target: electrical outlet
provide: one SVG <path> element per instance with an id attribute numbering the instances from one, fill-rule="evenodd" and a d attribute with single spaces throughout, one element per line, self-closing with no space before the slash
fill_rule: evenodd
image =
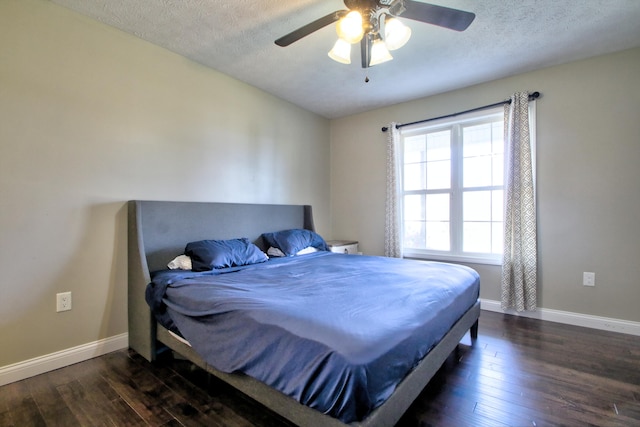
<path id="1" fill-rule="evenodd" d="M 65 292 L 56 294 L 56 311 L 58 312 L 67 311 L 71 310 L 72 306 L 72 296 L 71 292 Z"/>
<path id="2" fill-rule="evenodd" d="M 583 286 L 587 286 L 594 287 L 595 285 L 595 273 L 593 272 L 583 272 Z"/>

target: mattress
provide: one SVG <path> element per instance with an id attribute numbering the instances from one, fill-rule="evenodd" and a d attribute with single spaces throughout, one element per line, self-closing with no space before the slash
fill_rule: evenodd
<path id="1" fill-rule="evenodd" d="M 159 321 L 169 329 L 180 333 L 210 365 L 223 372 L 242 372 L 255 378 L 309 406 L 347 423 L 361 420 L 390 396 L 397 385 L 477 300 L 479 292 L 479 277 L 473 269 L 458 265 L 319 252 L 315 254 L 275 259 L 259 264 L 200 273 L 168 271 L 156 272 L 147 289 L 147 300 Z"/>

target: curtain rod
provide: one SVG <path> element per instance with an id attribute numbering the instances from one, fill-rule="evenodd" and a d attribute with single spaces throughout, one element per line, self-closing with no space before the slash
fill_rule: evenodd
<path id="1" fill-rule="evenodd" d="M 506 104 L 511 104 L 511 99 L 503 101 L 488 105 L 483 106 L 460 112 L 455 113 L 433 118 L 426 119 L 404 124 L 397 124 L 395 129 L 399 129 L 403 127 L 437 120 L 445 118 L 448 118 L 463 114 L 474 112 L 495 107 Z M 538 91 L 529 94 L 529 101 L 536 99 L 541 95 Z M 384 132 L 388 131 L 388 127 L 384 126 L 381 130 Z"/>

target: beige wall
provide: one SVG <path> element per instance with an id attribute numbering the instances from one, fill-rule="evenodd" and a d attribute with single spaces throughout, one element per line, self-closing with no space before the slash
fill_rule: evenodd
<path id="1" fill-rule="evenodd" d="M 247 85 L 44 0 L 2 0 L 0 4 L 0 272 L 0 367 L 126 332 L 126 217 L 123 206 L 128 199 L 142 199 L 313 204 L 318 231 L 329 233 L 329 122 Z M 63 313 L 55 313 L 55 293 L 73 291 L 73 310 Z"/>
<path id="2" fill-rule="evenodd" d="M 640 322 L 640 125 L 640 48 L 533 72 L 333 121 L 331 125 L 332 211 L 332 227 L 334 237 L 358 239 L 365 253 L 382 254 L 384 245 L 385 153 L 386 135 L 379 129 L 391 121 L 403 123 L 465 110 L 503 100 L 517 90 L 539 91 L 543 95 L 537 103 L 537 156 L 539 231 L 539 306 L 546 308 Z M 481 298 L 500 300 L 500 266 L 475 265 L 482 277 Z M 596 272 L 596 287 L 582 287 L 583 271 Z"/>

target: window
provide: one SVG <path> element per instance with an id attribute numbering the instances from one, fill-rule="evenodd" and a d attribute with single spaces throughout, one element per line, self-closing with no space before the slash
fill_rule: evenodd
<path id="1" fill-rule="evenodd" d="M 411 257 L 500 264 L 503 248 L 503 186 L 504 164 L 503 107 L 493 109 L 469 114 L 402 130 L 403 164 L 402 169 L 403 183 L 402 198 L 404 255 Z"/>

